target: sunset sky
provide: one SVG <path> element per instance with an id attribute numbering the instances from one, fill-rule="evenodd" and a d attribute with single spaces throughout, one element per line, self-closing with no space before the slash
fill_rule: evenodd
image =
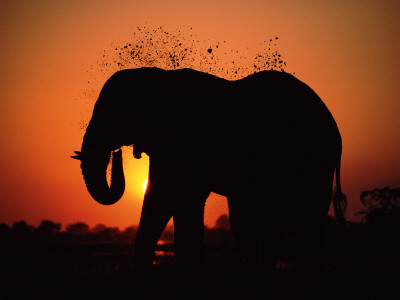
<path id="1" fill-rule="evenodd" d="M 102 206 L 91 199 L 84 184 L 78 162 L 70 158 L 74 150 L 80 150 L 85 125 L 89 121 L 94 103 L 104 81 L 118 69 L 112 67 L 99 71 L 98 66 L 104 52 L 110 57 L 115 45 L 122 45 L 130 42 L 137 27 L 158 28 L 187 35 L 194 34 L 204 48 L 225 41 L 224 47 L 232 52 L 237 51 L 245 56 L 271 38 L 278 37 L 276 49 L 284 58 L 286 65 L 285 70 L 309 85 L 324 101 L 337 121 L 343 140 L 342 173 L 342 186 L 349 199 L 348 218 L 363 208 L 359 199 L 360 191 L 387 186 L 394 188 L 400 185 L 400 1 L 350 1 L 288 1 L 239 0 L 169 1 L 118 1 L 0 1 L 0 96 L 2 107 L 0 111 L 0 222 L 11 224 L 22 219 L 36 226 L 44 219 L 60 222 L 65 225 L 81 221 L 93 226 L 99 223 L 124 228 L 130 225 L 138 224 L 143 196 L 142 184 L 147 177 L 148 158 L 137 160 L 129 159 L 125 166 L 127 186 L 124 196 L 117 204 L 108 207 Z M 206 225 L 212 226 L 220 215 L 227 212 L 226 199 L 213 194 L 206 203 Z M 127 149 L 123 157 L 132 156 Z"/>

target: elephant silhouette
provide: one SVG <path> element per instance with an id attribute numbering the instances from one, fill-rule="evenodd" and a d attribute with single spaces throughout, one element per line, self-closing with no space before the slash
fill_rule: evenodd
<path id="1" fill-rule="evenodd" d="M 231 226 L 244 260 L 256 263 L 260 261 L 261 249 L 269 249 L 272 262 L 274 258 L 273 248 L 280 236 L 292 232 L 298 232 L 307 248 L 318 233 L 332 203 L 336 218 L 343 219 L 347 201 L 341 190 L 340 173 L 342 142 L 336 122 L 325 105 L 313 90 L 290 74 L 274 71 L 263 71 L 235 81 L 230 81 L 205 73 L 189 69 L 167 71 L 155 67 L 121 70 L 108 79 L 101 91 L 83 139 L 82 148 L 72 157 L 80 160 L 82 172 L 88 191 L 97 202 L 106 205 L 115 203 L 123 196 L 125 185 L 120 146 L 133 145 L 133 156 L 139 159 L 143 152 L 149 155 L 149 182 L 145 195 L 135 245 L 135 257 L 137 265 L 148 266 L 153 262 L 156 244 L 168 221 L 173 218 L 176 262 L 183 264 L 201 264 L 203 257 L 204 204 L 211 191 L 227 196 Z M 107 185 L 106 170 L 112 154 L 111 184 Z M 332 190 L 336 170 L 336 191 Z"/>

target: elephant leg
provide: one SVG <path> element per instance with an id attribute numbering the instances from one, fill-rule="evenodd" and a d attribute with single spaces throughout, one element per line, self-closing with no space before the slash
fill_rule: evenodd
<path id="1" fill-rule="evenodd" d="M 172 218 L 172 211 L 171 207 L 168 203 L 168 199 L 160 192 L 151 187 L 150 187 L 146 193 L 144 199 L 140 221 L 138 230 L 136 235 L 134 256 L 136 265 L 143 267 L 149 267 L 153 264 L 154 256 L 155 258 L 154 251 L 158 241 L 169 220 Z"/>
<path id="2" fill-rule="evenodd" d="M 293 219 L 297 218 L 297 222 L 293 226 L 298 237 L 298 243 L 297 266 L 303 269 L 317 268 L 321 266 L 323 255 L 323 247 L 322 238 L 324 227 L 331 201 L 334 170 L 327 167 L 314 173 L 320 176 L 309 176 L 308 179 L 303 181 L 303 188 L 298 190 L 297 196 L 298 202 L 304 204 L 301 206 L 297 206 L 294 212 Z"/>
<path id="3" fill-rule="evenodd" d="M 209 190 L 199 191 L 193 191 L 183 194 L 184 197 L 178 199 L 173 213 L 174 229 L 175 257 L 178 265 L 186 267 L 192 266 L 195 267 L 201 266 L 203 262 L 204 252 L 204 208 L 206 199 L 209 194 Z"/>
<path id="4" fill-rule="evenodd" d="M 239 247 L 241 257 L 243 261 L 248 261 L 254 251 L 251 246 L 255 244 L 254 236 L 252 236 L 251 216 L 247 207 L 242 207 L 241 203 L 244 203 L 246 198 L 245 198 L 237 194 L 235 195 L 229 195 L 228 199 L 229 219 L 231 228 Z"/>
<path id="5" fill-rule="evenodd" d="M 134 253 L 136 265 L 147 267 L 151 266 L 155 257 L 154 252 L 158 241 L 167 224 L 173 215 L 173 198 L 171 195 L 174 187 L 172 183 L 177 181 L 178 174 L 174 174 L 172 166 L 165 157 L 150 156 L 149 179 L 146 192 L 144 198 L 139 226 L 136 236 L 135 243 L 135 249 Z"/>
<path id="6" fill-rule="evenodd" d="M 172 160 L 167 157 L 152 156 L 150 160 L 149 179 L 148 186 L 143 205 L 141 218 L 135 244 L 135 252 L 136 262 L 148 265 L 152 263 L 154 258 L 154 251 L 158 240 L 169 220 L 173 217 L 174 223 L 174 231 L 175 255 L 178 263 L 187 265 L 200 262 L 203 254 L 204 208 L 204 204 L 210 192 L 205 183 L 204 176 L 197 175 L 195 168 L 189 164 L 184 164 L 179 160 Z"/>
<path id="7" fill-rule="evenodd" d="M 275 266 L 276 257 L 274 249 L 275 245 L 275 240 L 274 231 L 270 230 L 271 226 L 265 226 L 264 223 L 269 219 L 265 214 L 265 209 L 259 206 L 260 202 L 260 196 L 256 193 L 243 193 L 241 194 L 230 195 L 228 198 L 229 214 L 232 231 L 238 243 L 241 255 L 243 261 L 254 267 L 259 268 L 261 267 L 271 269 Z"/>

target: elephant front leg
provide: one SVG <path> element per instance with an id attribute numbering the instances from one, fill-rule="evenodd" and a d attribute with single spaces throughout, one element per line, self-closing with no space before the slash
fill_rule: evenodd
<path id="1" fill-rule="evenodd" d="M 169 220 L 172 218 L 172 209 L 163 195 L 154 190 L 150 187 L 145 195 L 142 210 L 139 226 L 136 237 L 134 251 L 135 263 L 138 267 L 145 268 L 149 268 L 152 266 L 155 256 L 154 252 L 158 241 Z"/>
<path id="2" fill-rule="evenodd" d="M 147 265 L 152 264 L 154 257 L 154 251 L 161 233 L 172 216 L 174 220 L 174 234 L 175 256 L 177 263 L 183 266 L 188 266 L 201 264 L 203 257 L 204 209 L 204 205 L 210 191 L 205 182 L 204 178 L 198 170 L 202 168 L 193 165 L 190 160 L 186 159 L 175 160 L 167 156 L 155 156 L 153 155 L 150 160 L 149 181 L 143 205 L 141 218 L 135 244 L 135 255 L 137 263 Z"/>
<path id="3" fill-rule="evenodd" d="M 163 231 L 169 220 L 173 217 L 174 223 L 174 236 L 175 256 L 177 263 L 181 266 L 198 266 L 202 264 L 204 248 L 203 242 L 204 230 L 204 209 L 205 201 L 209 194 L 209 190 L 205 189 L 199 189 L 196 185 L 190 184 L 185 184 L 179 189 L 173 189 L 171 185 L 167 185 L 169 189 L 164 188 L 166 185 L 158 186 L 152 182 L 150 177 L 149 186 L 144 199 L 141 217 L 135 243 L 135 261 L 137 266 L 146 268 L 152 265 L 154 258 L 154 251 L 158 241 Z"/>

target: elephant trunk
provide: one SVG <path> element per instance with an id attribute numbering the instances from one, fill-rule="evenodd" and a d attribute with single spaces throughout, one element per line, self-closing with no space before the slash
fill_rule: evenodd
<path id="1" fill-rule="evenodd" d="M 99 150 L 105 147 L 98 146 L 94 147 L 92 143 L 89 143 L 86 135 L 83 143 L 81 152 L 75 151 L 77 155 L 72 158 L 81 160 L 81 164 L 82 174 L 89 193 L 98 203 L 105 205 L 110 205 L 116 203 L 123 195 L 125 188 L 125 182 L 122 163 L 122 151 L 120 150 L 112 153 L 111 183 L 108 187 L 107 178 L 107 168 L 110 158 L 111 150 Z"/>

